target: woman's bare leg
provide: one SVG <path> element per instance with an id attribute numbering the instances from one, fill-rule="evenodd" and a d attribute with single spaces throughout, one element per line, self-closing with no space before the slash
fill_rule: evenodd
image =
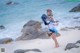
<path id="1" fill-rule="evenodd" d="M 62 35 L 59 33 L 55 35 L 58 35 L 55 37 L 60 37 Z"/>
<path id="2" fill-rule="evenodd" d="M 58 42 L 54 33 L 52 33 L 52 39 L 54 40 L 55 44 L 55 46 L 56 48 L 60 46 L 59 45 Z"/>

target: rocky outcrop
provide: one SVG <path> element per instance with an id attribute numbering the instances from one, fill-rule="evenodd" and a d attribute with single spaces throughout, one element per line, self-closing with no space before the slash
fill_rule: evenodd
<path id="1" fill-rule="evenodd" d="M 79 40 L 74 43 L 68 43 L 65 48 L 65 50 L 69 50 L 73 48 L 79 48 L 80 46 L 80 45 L 76 45 L 79 44 L 80 44 L 80 40 Z"/>
<path id="2" fill-rule="evenodd" d="M 13 41 L 13 39 L 9 38 L 2 38 L 4 39 L 0 39 L 0 44 L 5 44 L 9 43 Z"/>
<path id="3" fill-rule="evenodd" d="M 6 3 L 6 5 L 10 5 L 19 4 L 19 3 L 11 1 L 10 1 Z"/>
<path id="4" fill-rule="evenodd" d="M 36 28 L 41 28 L 41 23 L 37 21 L 31 20 L 30 21 L 26 23 L 23 27 L 23 28 L 27 26 L 32 26 Z"/>
<path id="5" fill-rule="evenodd" d="M 78 48 L 80 46 L 78 46 L 74 43 L 68 43 L 65 48 L 65 50 L 69 50 L 73 48 Z"/>
<path id="6" fill-rule="evenodd" d="M 64 28 L 59 29 L 62 31 L 68 31 L 68 29 Z"/>
<path id="7" fill-rule="evenodd" d="M 80 12 L 80 4 L 70 10 L 69 12 Z"/>
<path id="8" fill-rule="evenodd" d="M 62 31 L 68 31 L 68 27 L 64 27 L 64 28 L 59 29 Z"/>
<path id="9" fill-rule="evenodd" d="M 0 25 L 0 29 L 4 29 L 6 28 L 2 25 Z"/>
<path id="10" fill-rule="evenodd" d="M 38 52 L 42 52 L 38 49 L 28 49 L 26 50 L 20 49 L 17 50 L 13 52 L 16 53 L 25 53 L 31 51 Z"/>
<path id="11" fill-rule="evenodd" d="M 31 20 L 30 21 L 26 23 L 23 27 L 22 32 L 21 30 L 22 34 L 22 35 L 15 40 L 29 40 L 38 38 L 43 39 L 48 39 L 49 38 L 47 32 L 43 32 L 41 29 L 40 31 L 41 27 L 41 23 L 37 21 Z"/>
<path id="12" fill-rule="evenodd" d="M 64 27 L 59 30 L 63 31 L 67 31 L 72 29 L 76 29 L 80 30 L 80 26 L 76 26 L 74 27 Z"/>
<path id="13" fill-rule="evenodd" d="M 80 45 L 80 41 L 79 39 L 76 43 L 76 44 L 79 43 Z"/>

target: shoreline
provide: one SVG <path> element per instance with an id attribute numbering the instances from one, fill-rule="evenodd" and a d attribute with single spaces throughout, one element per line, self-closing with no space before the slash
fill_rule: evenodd
<path id="1" fill-rule="evenodd" d="M 6 51 L 6 53 L 13 53 L 14 51 L 18 49 L 33 49 L 34 48 L 40 49 L 42 51 L 41 53 L 47 53 L 50 52 L 53 53 L 53 52 L 59 53 L 60 52 L 60 49 L 62 53 L 67 53 L 68 52 L 68 53 L 72 53 L 74 49 L 75 50 L 76 49 L 76 51 L 74 53 L 78 53 L 78 52 L 80 48 L 73 48 L 73 49 L 67 51 L 64 51 L 64 49 L 67 43 L 73 43 L 76 42 L 77 40 L 80 40 L 80 30 L 75 29 L 75 30 L 70 30 L 70 31 L 60 31 L 60 32 L 62 35 L 60 37 L 57 38 L 60 45 L 60 46 L 59 48 L 54 48 L 54 41 L 52 39 L 34 39 L 35 40 L 15 41 L 8 44 L 0 44 L 0 48 L 5 48 Z M 27 52 L 27 53 L 30 53 L 30 52 Z M 36 51 L 35 53 L 37 53 Z M 32 52 L 32 51 L 31 51 Z M 34 53 L 34 52 L 33 52 Z"/>

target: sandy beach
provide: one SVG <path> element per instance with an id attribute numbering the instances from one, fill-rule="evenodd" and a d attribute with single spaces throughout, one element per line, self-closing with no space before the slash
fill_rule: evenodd
<path id="1" fill-rule="evenodd" d="M 0 44 L 0 48 L 5 48 L 5 52 L 2 52 L 3 53 L 14 53 L 15 50 L 20 49 L 25 49 L 23 50 L 28 49 L 38 49 L 42 51 L 43 52 L 33 52 L 35 51 L 25 52 L 28 53 L 80 53 L 80 47 L 79 48 L 74 48 L 70 50 L 65 51 L 64 49 L 66 45 L 66 44 L 70 43 L 74 43 L 78 40 L 80 40 L 80 30 L 75 29 L 75 30 L 64 31 L 60 31 L 61 35 L 61 36 L 57 38 L 60 45 L 60 47 L 58 48 L 54 48 L 54 41 L 51 39 L 37 39 L 31 40 L 19 41 L 15 41 L 8 44 Z M 79 47 L 80 45 L 80 43 L 79 45 L 78 43 Z M 1 52 L 0 52 L 0 53 L 1 53 Z"/>
<path id="2" fill-rule="evenodd" d="M 80 47 L 78 48 L 73 48 L 69 50 L 66 50 L 65 52 L 65 48 L 68 43 L 74 43 L 74 45 L 79 39 L 80 41 L 80 2 L 69 2 L 66 0 L 0 0 L 0 53 L 15 53 L 13 52 L 20 49 L 22 50 L 39 49 L 41 52 L 32 51 L 22 52 L 19 53 L 80 53 Z M 44 31 L 47 31 L 47 26 L 45 26 L 41 18 L 42 15 L 44 14 L 48 15 L 47 14 L 46 10 L 48 9 L 51 9 L 53 14 L 53 19 L 54 17 L 56 21 L 59 21 L 59 25 L 60 26 L 56 27 L 59 31 L 61 35 L 60 37 L 57 37 L 57 39 L 59 43 L 60 47 L 58 48 L 53 47 L 55 46 L 53 39 L 48 37 L 48 33 Z M 80 46 L 80 44 L 76 44 L 76 45 Z M 27 24 L 28 21 L 29 21 L 31 22 Z M 35 21 L 31 21 L 31 20 L 35 20 Z M 36 21 L 40 21 L 38 22 L 34 22 Z M 7 44 L 5 43 L 10 42 Z M 38 23 L 36 24 L 33 23 Z M 40 38 L 45 38 L 43 39 Z M 18 53 L 20 52 L 15 52 Z M 6 40 L 7 38 L 7 42 Z M 52 18 L 52 15 L 51 16 Z"/>

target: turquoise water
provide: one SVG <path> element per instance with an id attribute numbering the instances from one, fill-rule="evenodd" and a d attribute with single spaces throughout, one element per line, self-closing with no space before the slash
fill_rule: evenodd
<path id="1" fill-rule="evenodd" d="M 60 16 L 65 15 L 61 13 L 66 13 L 67 12 L 73 7 L 77 5 L 79 3 L 71 2 L 66 2 L 59 0 L 61 1 L 57 0 L 45 0 L 47 1 L 43 0 L 12 0 L 12 1 L 20 3 L 16 5 L 8 5 L 10 6 L 6 5 L 5 4 L 9 1 L 7 0 L 1 0 L 0 3 L 0 24 L 7 24 L 15 22 L 18 22 L 19 20 L 19 22 L 31 19 L 34 19 L 39 18 L 40 20 L 40 16 L 44 13 L 47 13 L 45 12 L 47 8 L 51 8 L 54 12 L 55 16 L 56 16 L 60 15 L 58 16 L 62 15 Z"/>
<path id="2" fill-rule="evenodd" d="M 32 19 L 34 20 L 38 20 L 41 21 L 41 18 L 40 18 L 42 14 L 46 13 L 46 9 L 50 8 L 51 9 L 53 10 L 54 17 L 59 20 L 59 21 L 63 24 L 59 26 L 61 26 L 67 24 L 68 26 L 69 22 L 73 21 L 72 20 L 71 17 L 75 16 L 79 16 L 80 13 L 69 13 L 69 10 L 73 8 L 75 6 L 80 3 L 80 2 L 67 2 L 64 0 L 13 0 L 11 1 L 16 2 L 20 4 L 12 5 L 6 5 L 6 3 L 10 0 L 1 0 L 0 3 L 0 25 L 4 25 L 6 28 L 7 29 L 1 32 L 0 33 L 0 38 L 9 37 L 15 38 L 16 37 L 19 35 L 20 35 L 20 31 L 21 31 L 23 25 L 28 21 Z M 68 18 L 66 19 L 70 21 L 68 22 L 66 22 L 65 16 L 66 17 Z"/>

